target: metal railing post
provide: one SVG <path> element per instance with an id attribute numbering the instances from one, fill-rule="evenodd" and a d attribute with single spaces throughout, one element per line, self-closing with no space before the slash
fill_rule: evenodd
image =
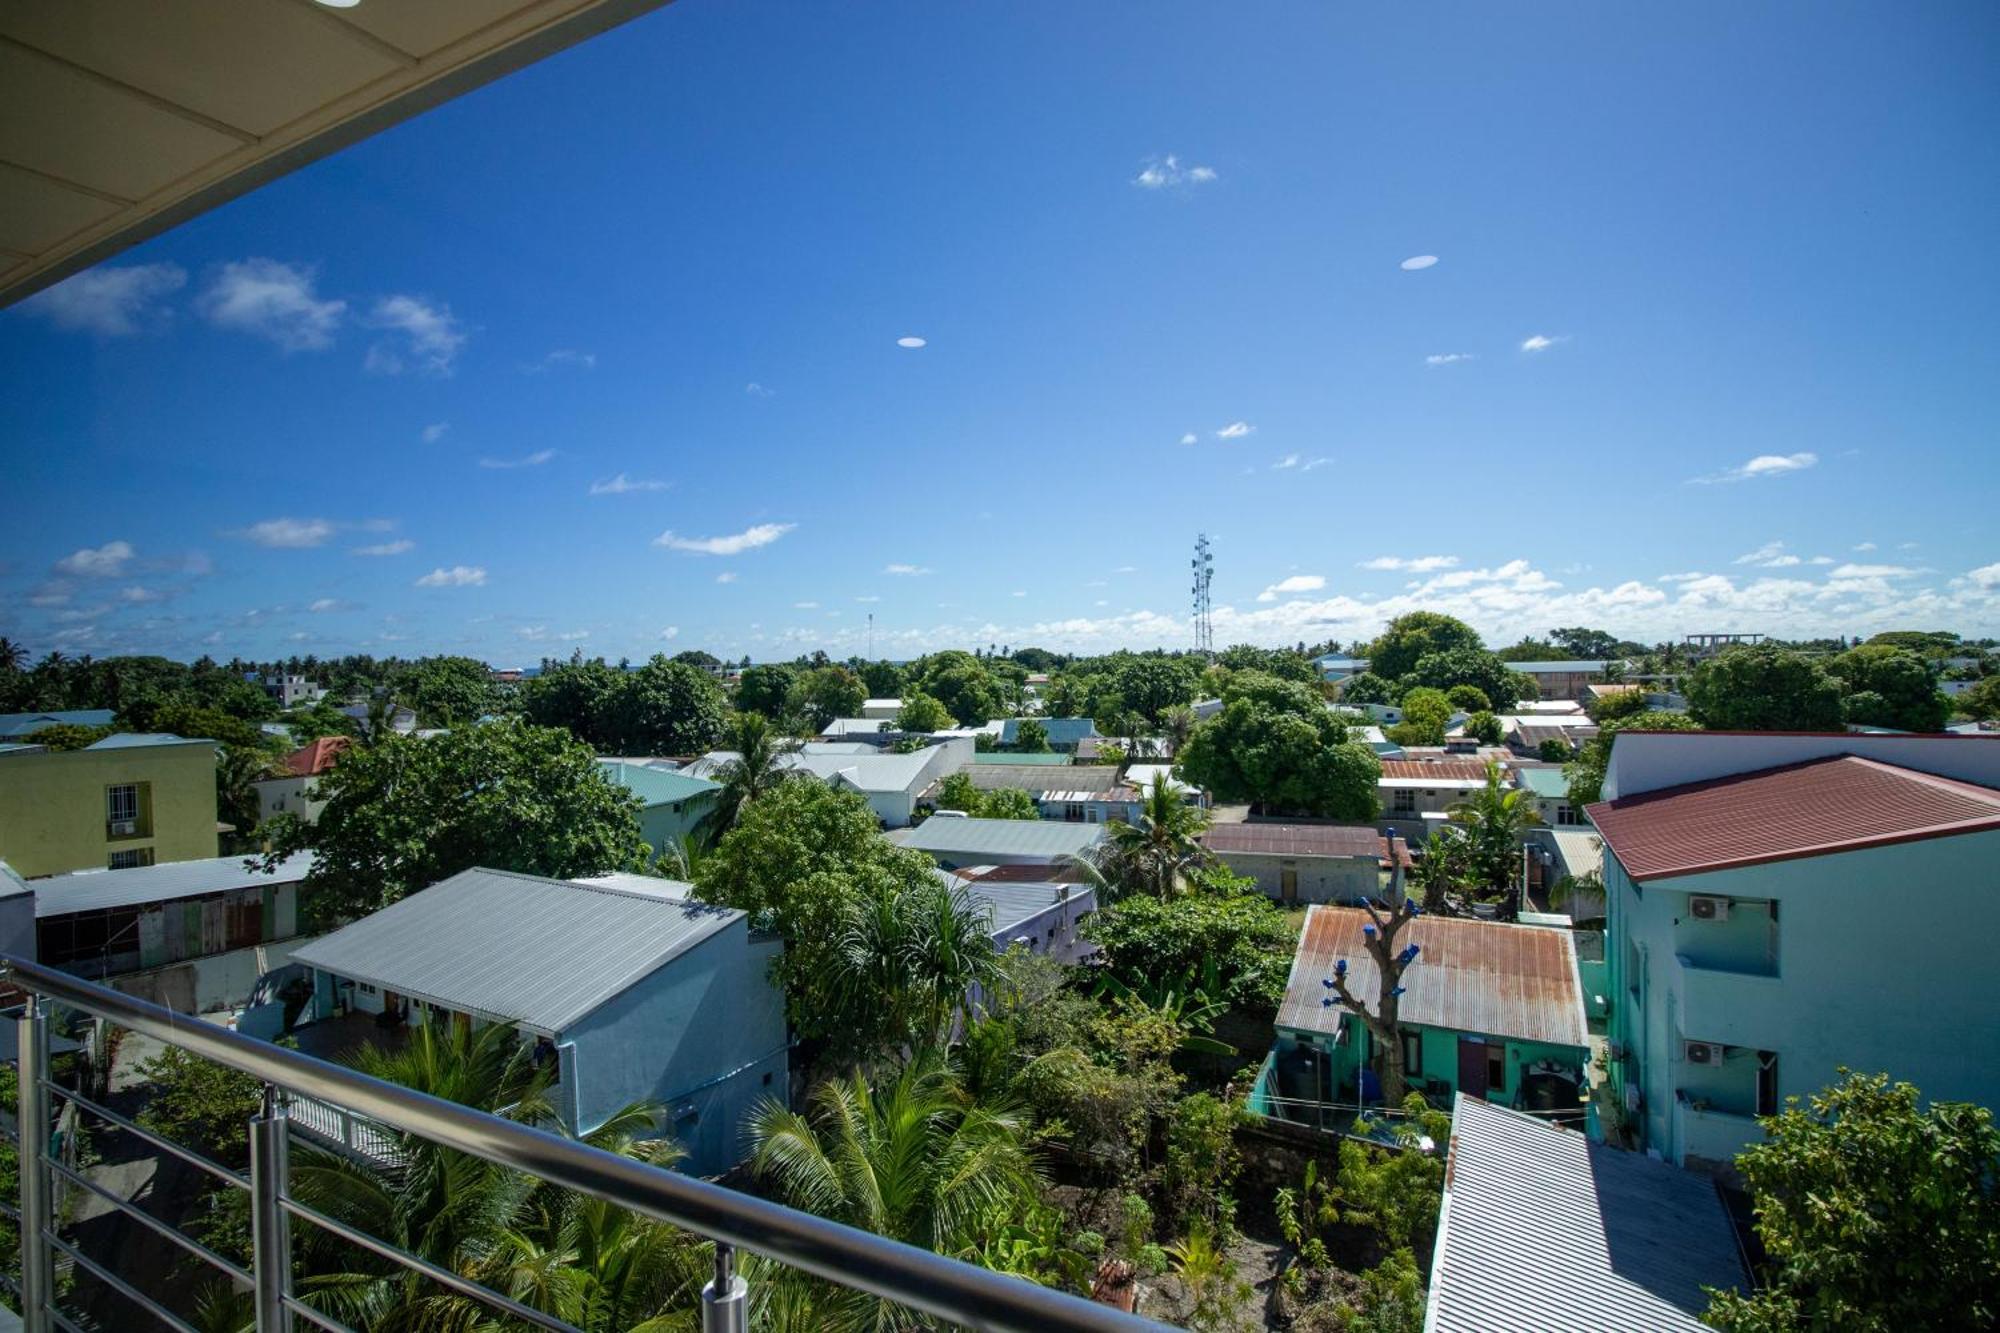
<path id="1" fill-rule="evenodd" d="M 291 1315 L 285 1304 L 291 1288 L 291 1256 L 289 1219 L 282 1202 L 288 1179 L 288 1138 L 286 1110 L 275 1085 L 265 1084 L 263 1112 L 249 1121 L 251 1207 L 255 1312 L 257 1333 L 291 1333 Z"/>
<path id="2" fill-rule="evenodd" d="M 734 1272 L 735 1247 L 717 1240 L 714 1255 L 714 1277 L 704 1288 L 702 1294 L 702 1333 L 748 1333 L 748 1288 L 746 1279 Z"/>
<path id="3" fill-rule="evenodd" d="M 45 1160 L 51 1137 L 50 1098 L 44 1081 L 50 1076 L 46 1002 L 31 994 L 18 1025 L 18 1104 L 22 1320 L 25 1333 L 49 1333 L 49 1310 L 53 1289 L 52 1250 L 45 1236 L 53 1229 L 51 1183 Z"/>

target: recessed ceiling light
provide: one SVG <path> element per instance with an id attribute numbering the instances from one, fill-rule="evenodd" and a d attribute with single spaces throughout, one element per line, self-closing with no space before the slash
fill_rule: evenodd
<path id="1" fill-rule="evenodd" d="M 910 349 L 921 348 L 927 345 L 925 338 L 914 336 L 906 336 L 896 339 L 899 347 Z"/>
<path id="2" fill-rule="evenodd" d="M 1434 255 L 1417 255 L 1402 261 L 1400 267 L 1407 271 L 1415 271 L 1429 268 L 1439 262 L 1439 258 Z"/>
<path id="3" fill-rule="evenodd" d="M 316 1 L 326 7 L 341 9 L 353 8 L 359 4 L 361 0 L 318 0 Z"/>

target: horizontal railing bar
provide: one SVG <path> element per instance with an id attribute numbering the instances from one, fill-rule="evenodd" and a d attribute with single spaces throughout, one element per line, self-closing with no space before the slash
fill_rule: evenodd
<path id="1" fill-rule="evenodd" d="M 45 1313 L 67 1333 L 87 1333 L 55 1308 L 51 1308 Z"/>
<path id="2" fill-rule="evenodd" d="M 116 1112 L 61 1086 L 45 1080 L 44 1085 L 53 1095 L 72 1101 L 80 1107 L 224 1181 L 247 1192 L 251 1187 L 247 1178 L 173 1141 L 143 1127 Z"/>
<path id="3" fill-rule="evenodd" d="M 198 1329 L 180 1319 L 171 1312 L 52 1233 L 44 1230 L 43 1236 L 54 1247 L 71 1258 L 74 1262 L 179 1333 L 201 1333 Z"/>
<path id="4" fill-rule="evenodd" d="M 13 1204 L 0 1200 L 0 1215 L 17 1222 L 21 1219 L 20 1210 Z M 4 1274 L 0 1274 L 0 1278 L 4 1278 Z"/>
<path id="5" fill-rule="evenodd" d="M 285 1307 L 293 1313 L 302 1317 L 327 1333 L 355 1333 L 352 1329 L 292 1296 L 287 1295 L 281 1299 Z"/>
<path id="6" fill-rule="evenodd" d="M 11 956 L 0 960 L 13 983 L 280 1087 L 332 1102 L 394 1129 L 528 1173 L 549 1182 L 770 1258 L 838 1284 L 977 1329 L 1042 1330 L 1160 1329 L 1165 1326 L 1019 1278 L 994 1272 L 695 1178 L 662 1169 L 533 1127 L 388 1083 Z"/>
<path id="7" fill-rule="evenodd" d="M 46 1165 L 73 1183 L 95 1195 L 122 1213 L 231 1277 L 247 1285 L 252 1282 L 251 1273 L 128 1201 L 118 1196 L 59 1162 L 44 1155 Z"/>
<path id="8" fill-rule="evenodd" d="M 524 1321 L 557 1333 L 583 1333 L 575 1326 L 524 1304 L 318 1211 L 287 1196 L 280 1196 L 279 1203 L 285 1210 L 349 1242 L 464 1295 L 490 1305 Z"/>

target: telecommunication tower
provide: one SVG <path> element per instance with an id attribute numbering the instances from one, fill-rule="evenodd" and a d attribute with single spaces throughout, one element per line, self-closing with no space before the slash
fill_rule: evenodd
<path id="1" fill-rule="evenodd" d="M 1198 536 L 1192 561 L 1192 606 L 1196 652 L 1213 653 L 1213 638 L 1211 614 L 1211 587 L 1213 572 L 1213 560 L 1209 540 L 1204 532 Z"/>

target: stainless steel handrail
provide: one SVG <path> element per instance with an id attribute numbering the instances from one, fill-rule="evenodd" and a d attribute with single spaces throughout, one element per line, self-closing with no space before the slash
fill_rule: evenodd
<path id="1" fill-rule="evenodd" d="M 759 1254 L 835 1283 L 972 1328 L 1004 1330 L 1158 1330 L 1168 1327 L 1090 1301 L 618 1155 L 539 1129 L 391 1084 L 15 957 L 0 957 L 5 978 L 25 990 L 99 1016 L 275 1086 L 333 1102 L 395 1129 L 529 1174 L 702 1235 L 718 1244 Z M 22 1095 L 31 1096 L 31 1081 L 24 1077 Z M 41 1173 L 23 1170 L 23 1182 Z"/>

